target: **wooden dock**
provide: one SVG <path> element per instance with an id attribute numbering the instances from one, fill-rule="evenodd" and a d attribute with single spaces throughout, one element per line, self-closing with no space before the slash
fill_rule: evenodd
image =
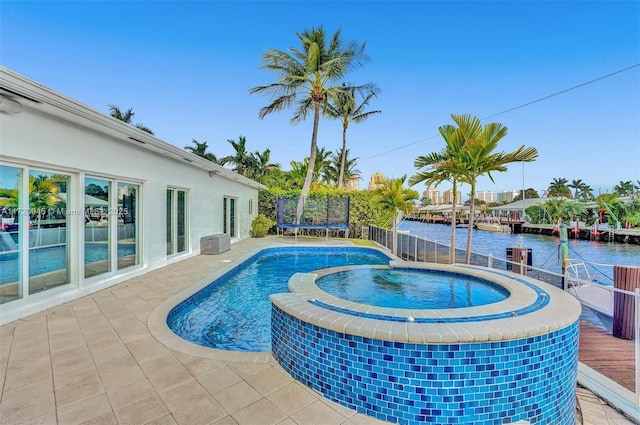
<path id="1" fill-rule="evenodd" d="M 614 337 L 611 333 L 597 326 L 582 320 L 580 324 L 579 353 L 579 361 L 585 364 L 596 371 L 618 383 L 623 387 L 633 392 L 635 391 L 635 361 L 634 341 L 630 340 L 626 340 Z"/>

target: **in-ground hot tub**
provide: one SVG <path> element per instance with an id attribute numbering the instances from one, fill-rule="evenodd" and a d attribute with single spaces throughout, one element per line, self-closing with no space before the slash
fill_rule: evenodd
<path id="1" fill-rule="evenodd" d="M 574 298 L 558 289 L 532 279 L 502 271 L 463 265 L 450 266 L 392 261 L 391 267 L 437 270 L 442 273 L 452 273 L 463 281 L 467 277 L 486 280 L 507 290 L 510 295 L 504 300 L 474 307 L 435 309 L 401 309 L 360 304 L 335 297 L 319 289 L 314 281 L 320 276 L 350 269 L 344 267 L 294 275 L 289 282 L 291 293 L 272 295 L 272 341 L 274 358 L 295 378 L 340 404 L 385 421 L 408 424 L 428 423 L 439 424 L 500 424 L 517 422 L 535 424 L 575 424 L 575 396 L 580 305 Z"/>

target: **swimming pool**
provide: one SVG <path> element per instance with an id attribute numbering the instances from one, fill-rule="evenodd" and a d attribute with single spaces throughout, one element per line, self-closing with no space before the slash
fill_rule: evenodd
<path id="1" fill-rule="evenodd" d="M 181 337 L 199 345 L 225 350 L 260 352 L 271 352 L 271 305 L 268 295 L 288 291 L 287 284 L 291 276 L 297 272 L 309 272 L 314 270 L 349 265 L 360 265 L 364 264 L 377 265 L 388 264 L 391 259 L 380 251 L 368 248 L 346 247 L 290 247 L 286 248 L 269 248 L 259 252 L 172 309 L 167 318 L 167 324 L 172 331 Z"/>
<path id="2" fill-rule="evenodd" d="M 386 267 L 382 268 L 368 267 L 364 268 L 355 268 L 325 275 L 316 280 L 316 285 L 322 290 L 339 298 L 358 303 L 377 306 L 407 309 L 441 309 L 470 307 L 488 304 L 504 300 L 510 295 L 506 289 L 489 281 L 472 276 L 428 270 L 393 268 Z"/>
<path id="3" fill-rule="evenodd" d="M 505 288 L 511 295 L 505 300 L 473 307 L 436 309 L 407 309 L 366 305 L 338 298 L 324 291 L 315 284 L 318 278 L 342 270 L 321 270 L 314 273 L 298 273 L 289 280 L 289 292 L 269 296 L 272 302 L 273 356 L 284 369 L 297 380 L 344 406 L 384 421 L 411 425 L 453 423 L 483 425 L 513 423 L 573 425 L 576 420 L 575 397 L 580 306 L 576 299 L 557 288 L 524 276 L 477 266 L 418 263 L 391 260 L 390 267 L 423 269 L 488 280 Z"/>

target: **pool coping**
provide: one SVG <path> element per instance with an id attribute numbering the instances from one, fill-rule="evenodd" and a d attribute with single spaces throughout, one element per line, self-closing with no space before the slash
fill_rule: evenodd
<path id="1" fill-rule="evenodd" d="M 319 248 L 319 245 L 298 243 L 286 247 L 276 244 L 259 247 L 239 256 L 228 262 L 226 266 L 217 270 L 207 277 L 197 282 L 188 288 L 169 298 L 155 308 L 150 314 L 147 321 L 147 325 L 150 332 L 159 342 L 176 351 L 210 359 L 234 362 L 243 362 L 266 363 L 273 359 L 271 352 L 256 352 L 223 350 L 199 345 L 181 338 L 170 329 L 167 323 L 167 319 L 172 309 L 249 259 L 263 251 L 276 248 L 299 247 Z M 389 258 L 395 258 L 392 254 L 378 247 L 368 246 L 364 247 L 353 245 L 347 245 L 348 248 L 363 248 L 377 251 Z"/>
<path id="2" fill-rule="evenodd" d="M 460 264 L 450 265 L 395 260 L 390 262 L 390 267 L 437 270 L 469 275 L 496 283 L 506 288 L 512 294 L 507 299 L 496 303 L 460 309 L 421 310 L 396 309 L 358 304 L 335 297 L 319 289 L 314 282 L 321 275 L 360 266 L 350 266 L 319 270 L 313 273 L 297 273 L 289 281 L 290 293 L 273 294 L 269 297 L 274 305 L 297 319 L 337 332 L 368 338 L 397 342 L 422 343 L 467 343 L 519 339 L 548 333 L 568 326 L 577 321 L 581 313 L 580 303 L 573 297 L 559 289 L 545 283 L 513 273 Z M 511 313 L 534 303 L 539 296 L 533 289 L 527 287 L 523 282 L 538 288 L 547 296 L 546 305 L 522 315 Z M 508 313 L 507 317 L 477 321 L 456 321 L 451 319 L 463 317 L 471 318 L 480 315 L 504 315 Z M 423 318 L 440 319 L 441 323 L 419 323 L 415 321 Z M 401 320 L 382 320 L 376 316 L 401 318 Z M 322 305 L 335 306 L 335 311 Z"/>

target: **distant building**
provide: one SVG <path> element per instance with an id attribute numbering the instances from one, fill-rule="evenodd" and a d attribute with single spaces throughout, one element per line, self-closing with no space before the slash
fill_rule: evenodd
<path id="1" fill-rule="evenodd" d="M 370 190 L 374 190 L 378 189 L 381 185 L 382 184 L 378 183 L 379 181 L 384 180 L 386 179 L 385 175 L 381 173 L 375 173 L 370 176 L 370 180 L 368 188 Z"/>
<path id="2" fill-rule="evenodd" d="M 453 204 L 453 191 L 454 190 L 450 189 L 443 192 L 443 197 L 442 197 L 444 205 L 445 204 Z M 458 205 L 462 205 L 462 203 L 461 199 L 462 195 L 460 191 L 457 191 L 456 195 L 455 204 Z"/>
<path id="3" fill-rule="evenodd" d="M 504 191 L 499 194 L 498 195 L 498 202 L 503 203 L 512 202 L 517 196 L 521 194 L 521 191 L 516 190 L 512 190 L 510 191 Z"/>
<path id="4" fill-rule="evenodd" d="M 443 203 L 442 201 L 443 201 L 442 197 L 439 191 L 437 190 L 432 189 L 428 190 L 423 191 L 423 198 L 428 199 L 429 199 L 431 205 L 439 205 Z"/>
<path id="5" fill-rule="evenodd" d="M 496 192 L 484 191 L 479 191 L 481 192 L 476 192 L 475 200 L 476 199 L 482 201 L 483 201 L 488 204 L 491 203 L 495 203 L 497 199 L 497 194 Z"/>
<path id="6" fill-rule="evenodd" d="M 349 178 L 346 183 L 346 190 L 353 191 L 358 191 L 359 189 L 359 180 L 360 180 L 358 176 L 354 176 L 350 178 Z"/>

